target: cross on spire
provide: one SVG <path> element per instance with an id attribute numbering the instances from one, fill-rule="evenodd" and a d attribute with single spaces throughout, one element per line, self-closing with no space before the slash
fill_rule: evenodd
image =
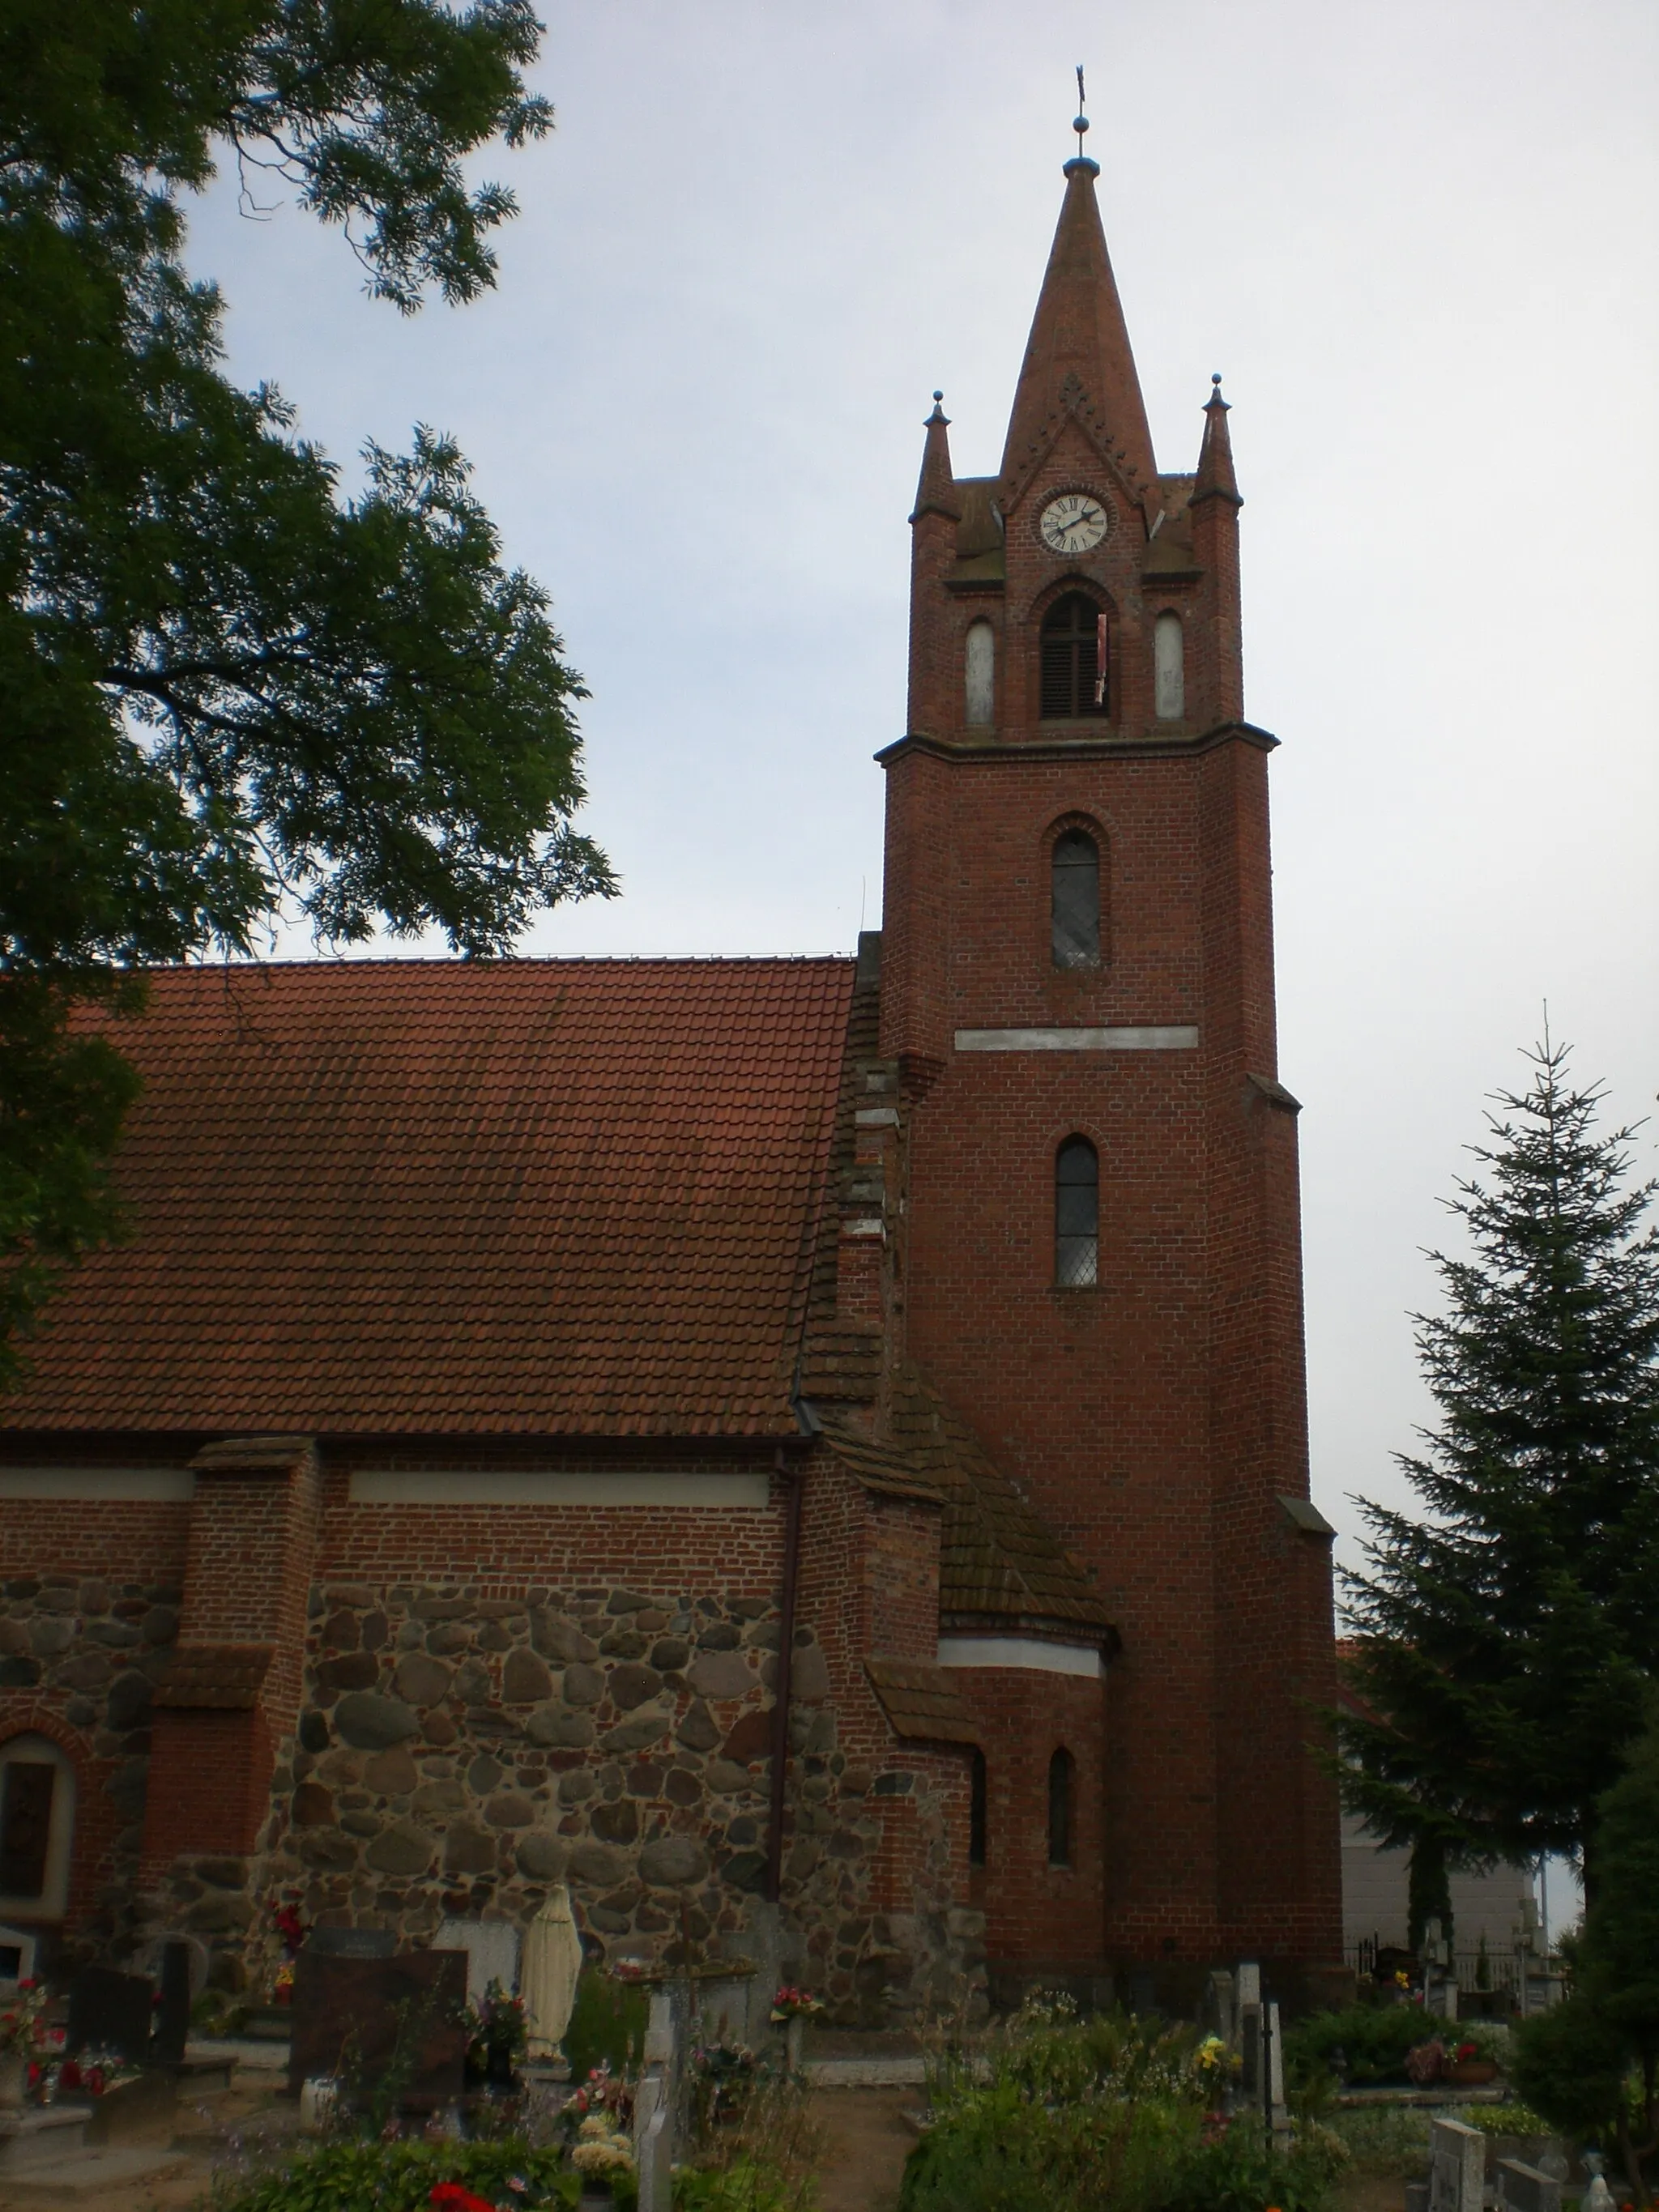
<path id="1" fill-rule="evenodd" d="M 1078 90 L 1078 112 L 1072 126 L 1078 137 L 1078 159 L 1084 159 L 1084 137 L 1090 126 L 1088 118 L 1085 111 L 1086 103 L 1084 67 L 1079 64 L 1076 67 Z"/>

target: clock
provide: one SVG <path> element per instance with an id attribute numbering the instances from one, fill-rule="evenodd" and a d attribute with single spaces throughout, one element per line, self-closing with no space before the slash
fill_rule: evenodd
<path id="1" fill-rule="evenodd" d="M 1089 551 L 1101 543 L 1109 532 L 1112 520 L 1111 510 L 1105 501 L 1085 492 L 1068 491 L 1051 499 L 1041 512 L 1038 531 L 1045 545 L 1055 554 L 1073 555 Z"/>

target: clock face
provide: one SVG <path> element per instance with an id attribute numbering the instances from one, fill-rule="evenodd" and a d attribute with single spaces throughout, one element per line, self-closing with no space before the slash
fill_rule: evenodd
<path id="1" fill-rule="evenodd" d="M 1042 540 L 1049 550 L 1058 554 L 1074 555 L 1092 550 L 1107 536 L 1112 515 L 1106 501 L 1088 493 L 1073 491 L 1061 494 L 1049 501 L 1041 514 L 1039 526 Z"/>

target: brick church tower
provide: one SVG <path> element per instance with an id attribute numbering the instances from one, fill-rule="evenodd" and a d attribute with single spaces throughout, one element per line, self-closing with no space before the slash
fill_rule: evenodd
<path id="1" fill-rule="evenodd" d="M 957 478 L 940 407 L 929 417 L 915 515 L 908 733 L 882 755 L 889 785 L 879 1030 L 906 1098 L 902 1215 L 888 1266 L 893 1348 L 1054 1532 L 1121 1639 L 1099 1664 L 1099 1760 L 1073 1741 L 1048 1786 L 1075 1798 L 1068 1841 L 1043 1854 L 1042 1761 L 1056 1712 L 1083 1687 L 1052 1620 L 997 1642 L 970 1616 L 941 1615 L 941 1650 L 980 1717 L 990 1774 L 979 1881 L 992 1959 L 1152 1968 L 1248 1956 L 1326 1964 L 1340 1959 L 1338 1832 L 1334 1793 L 1310 1758 L 1311 1710 L 1334 1695 L 1328 1528 L 1308 1500 L 1295 1100 L 1277 1080 L 1267 777 L 1274 738 L 1243 720 L 1237 483 L 1219 380 L 1208 401 L 1195 473 L 1160 474 L 1095 198 L 1096 163 L 1066 162 L 1065 196 L 995 478 Z"/>

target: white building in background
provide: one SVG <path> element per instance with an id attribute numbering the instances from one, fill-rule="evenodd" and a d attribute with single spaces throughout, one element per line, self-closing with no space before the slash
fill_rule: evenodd
<path id="1" fill-rule="evenodd" d="M 1351 1960 L 1358 1947 L 1374 1942 L 1378 1948 L 1405 1948 L 1407 1942 L 1409 1851 L 1380 1845 L 1354 1814 L 1343 1815 L 1341 1854 L 1344 1946 Z M 1488 1874 L 1452 1874 L 1449 1880 L 1455 1949 L 1460 1957 L 1477 1952 L 1483 1938 L 1492 1959 L 1511 1955 L 1524 1898 L 1537 1903 L 1537 1869 L 1528 1864 L 1504 1865 Z M 1558 1897 L 1552 1885 L 1552 1937 L 1570 1902 L 1564 1888 Z"/>

